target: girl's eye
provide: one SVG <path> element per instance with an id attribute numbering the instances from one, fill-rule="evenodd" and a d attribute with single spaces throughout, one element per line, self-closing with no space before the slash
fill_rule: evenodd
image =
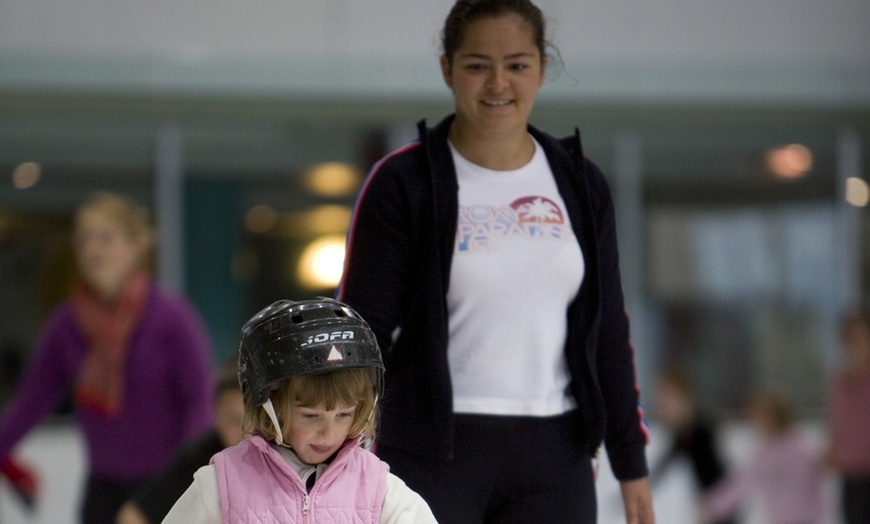
<path id="1" fill-rule="evenodd" d="M 513 64 L 512 66 L 511 64 L 511 69 L 517 71 L 522 71 L 528 68 L 528 65 L 524 64 Z"/>
<path id="2" fill-rule="evenodd" d="M 343 413 L 339 413 L 339 417 L 344 418 L 352 417 L 354 416 L 354 412 L 341 412 Z"/>
<path id="3" fill-rule="evenodd" d="M 475 72 L 481 71 L 485 70 L 485 65 L 480 63 L 472 63 L 470 64 L 466 64 L 465 68 L 470 71 Z"/>

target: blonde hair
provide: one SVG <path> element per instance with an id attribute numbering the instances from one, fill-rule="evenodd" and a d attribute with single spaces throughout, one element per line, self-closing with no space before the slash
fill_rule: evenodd
<path id="1" fill-rule="evenodd" d="M 365 368 L 332 371 L 324 373 L 294 376 L 283 380 L 279 387 L 270 393 L 270 398 L 283 429 L 291 411 L 294 406 L 314 407 L 322 403 L 327 410 L 332 410 L 341 405 L 351 406 L 356 405 L 353 422 L 349 434 L 351 438 L 361 435 L 365 438 L 375 438 L 378 415 L 377 402 L 380 370 Z M 260 435 L 264 438 L 271 441 L 277 437 L 276 430 L 267 413 L 262 407 L 255 404 L 248 388 L 244 389 L 245 412 L 243 426 L 244 431 Z"/>
<path id="2" fill-rule="evenodd" d="M 129 239 L 137 242 L 142 241 L 148 245 L 152 242 L 153 233 L 147 209 L 136 203 L 131 199 L 122 195 L 109 192 L 98 192 L 90 195 L 77 209 L 75 213 L 76 225 L 80 224 L 83 215 L 92 211 L 97 212 L 120 225 Z"/>

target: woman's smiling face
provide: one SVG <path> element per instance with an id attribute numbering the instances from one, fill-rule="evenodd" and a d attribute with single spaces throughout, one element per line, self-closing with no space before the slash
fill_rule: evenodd
<path id="1" fill-rule="evenodd" d="M 458 123 L 488 132 L 525 131 L 538 91 L 543 84 L 546 59 L 535 44 L 532 26 L 518 14 L 511 13 L 495 17 L 486 17 L 473 22 L 466 28 L 461 44 L 452 57 L 441 56 L 442 72 L 445 82 L 454 94 Z"/>

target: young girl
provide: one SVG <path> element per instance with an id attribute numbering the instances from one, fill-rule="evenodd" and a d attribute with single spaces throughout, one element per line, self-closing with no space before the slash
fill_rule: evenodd
<path id="1" fill-rule="evenodd" d="M 723 478 L 725 471 L 719 452 L 716 437 L 716 427 L 709 421 L 700 408 L 694 381 L 688 374 L 681 370 L 673 368 L 665 371 L 659 378 L 656 391 L 658 414 L 666 429 L 670 433 L 672 441 L 669 449 L 651 469 L 650 483 L 653 488 L 658 481 L 662 479 L 669 466 L 681 458 L 689 459 L 698 493 L 702 495 Z M 726 517 L 715 520 L 714 524 L 731 524 L 733 520 Z"/>
<path id="2" fill-rule="evenodd" d="M 774 390 L 757 392 L 749 401 L 748 410 L 749 417 L 760 438 L 759 446 L 751 457 L 715 485 L 706 494 L 704 508 L 708 518 L 719 518 L 736 515 L 754 497 L 760 497 L 766 518 L 765 522 L 772 524 L 817 524 L 827 521 L 827 508 L 824 493 L 824 479 L 820 456 L 797 426 L 794 419 L 791 402 L 784 393 Z"/>
<path id="3" fill-rule="evenodd" d="M 193 482 L 165 518 L 164 523 L 299 522 L 430 523 L 436 522 L 424 500 L 388 471 L 388 466 L 361 445 L 375 434 L 378 396 L 381 390 L 383 366 L 378 346 L 367 324 L 352 308 L 328 298 L 296 302 L 281 299 L 259 312 L 243 326 L 239 358 L 239 379 L 245 398 L 245 428 L 254 436 L 213 456 L 211 464 L 196 471 Z"/>

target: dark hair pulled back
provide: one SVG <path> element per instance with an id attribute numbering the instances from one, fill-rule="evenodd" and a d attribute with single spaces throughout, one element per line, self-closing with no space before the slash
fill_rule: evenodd
<path id="1" fill-rule="evenodd" d="M 514 13 L 519 15 L 531 25 L 533 30 L 533 39 L 543 58 L 546 54 L 547 43 L 545 34 L 546 24 L 541 10 L 529 0 L 457 0 L 447 17 L 441 35 L 442 51 L 448 61 L 452 61 L 453 56 L 462 43 L 468 26 L 483 18 L 491 18 Z"/>

